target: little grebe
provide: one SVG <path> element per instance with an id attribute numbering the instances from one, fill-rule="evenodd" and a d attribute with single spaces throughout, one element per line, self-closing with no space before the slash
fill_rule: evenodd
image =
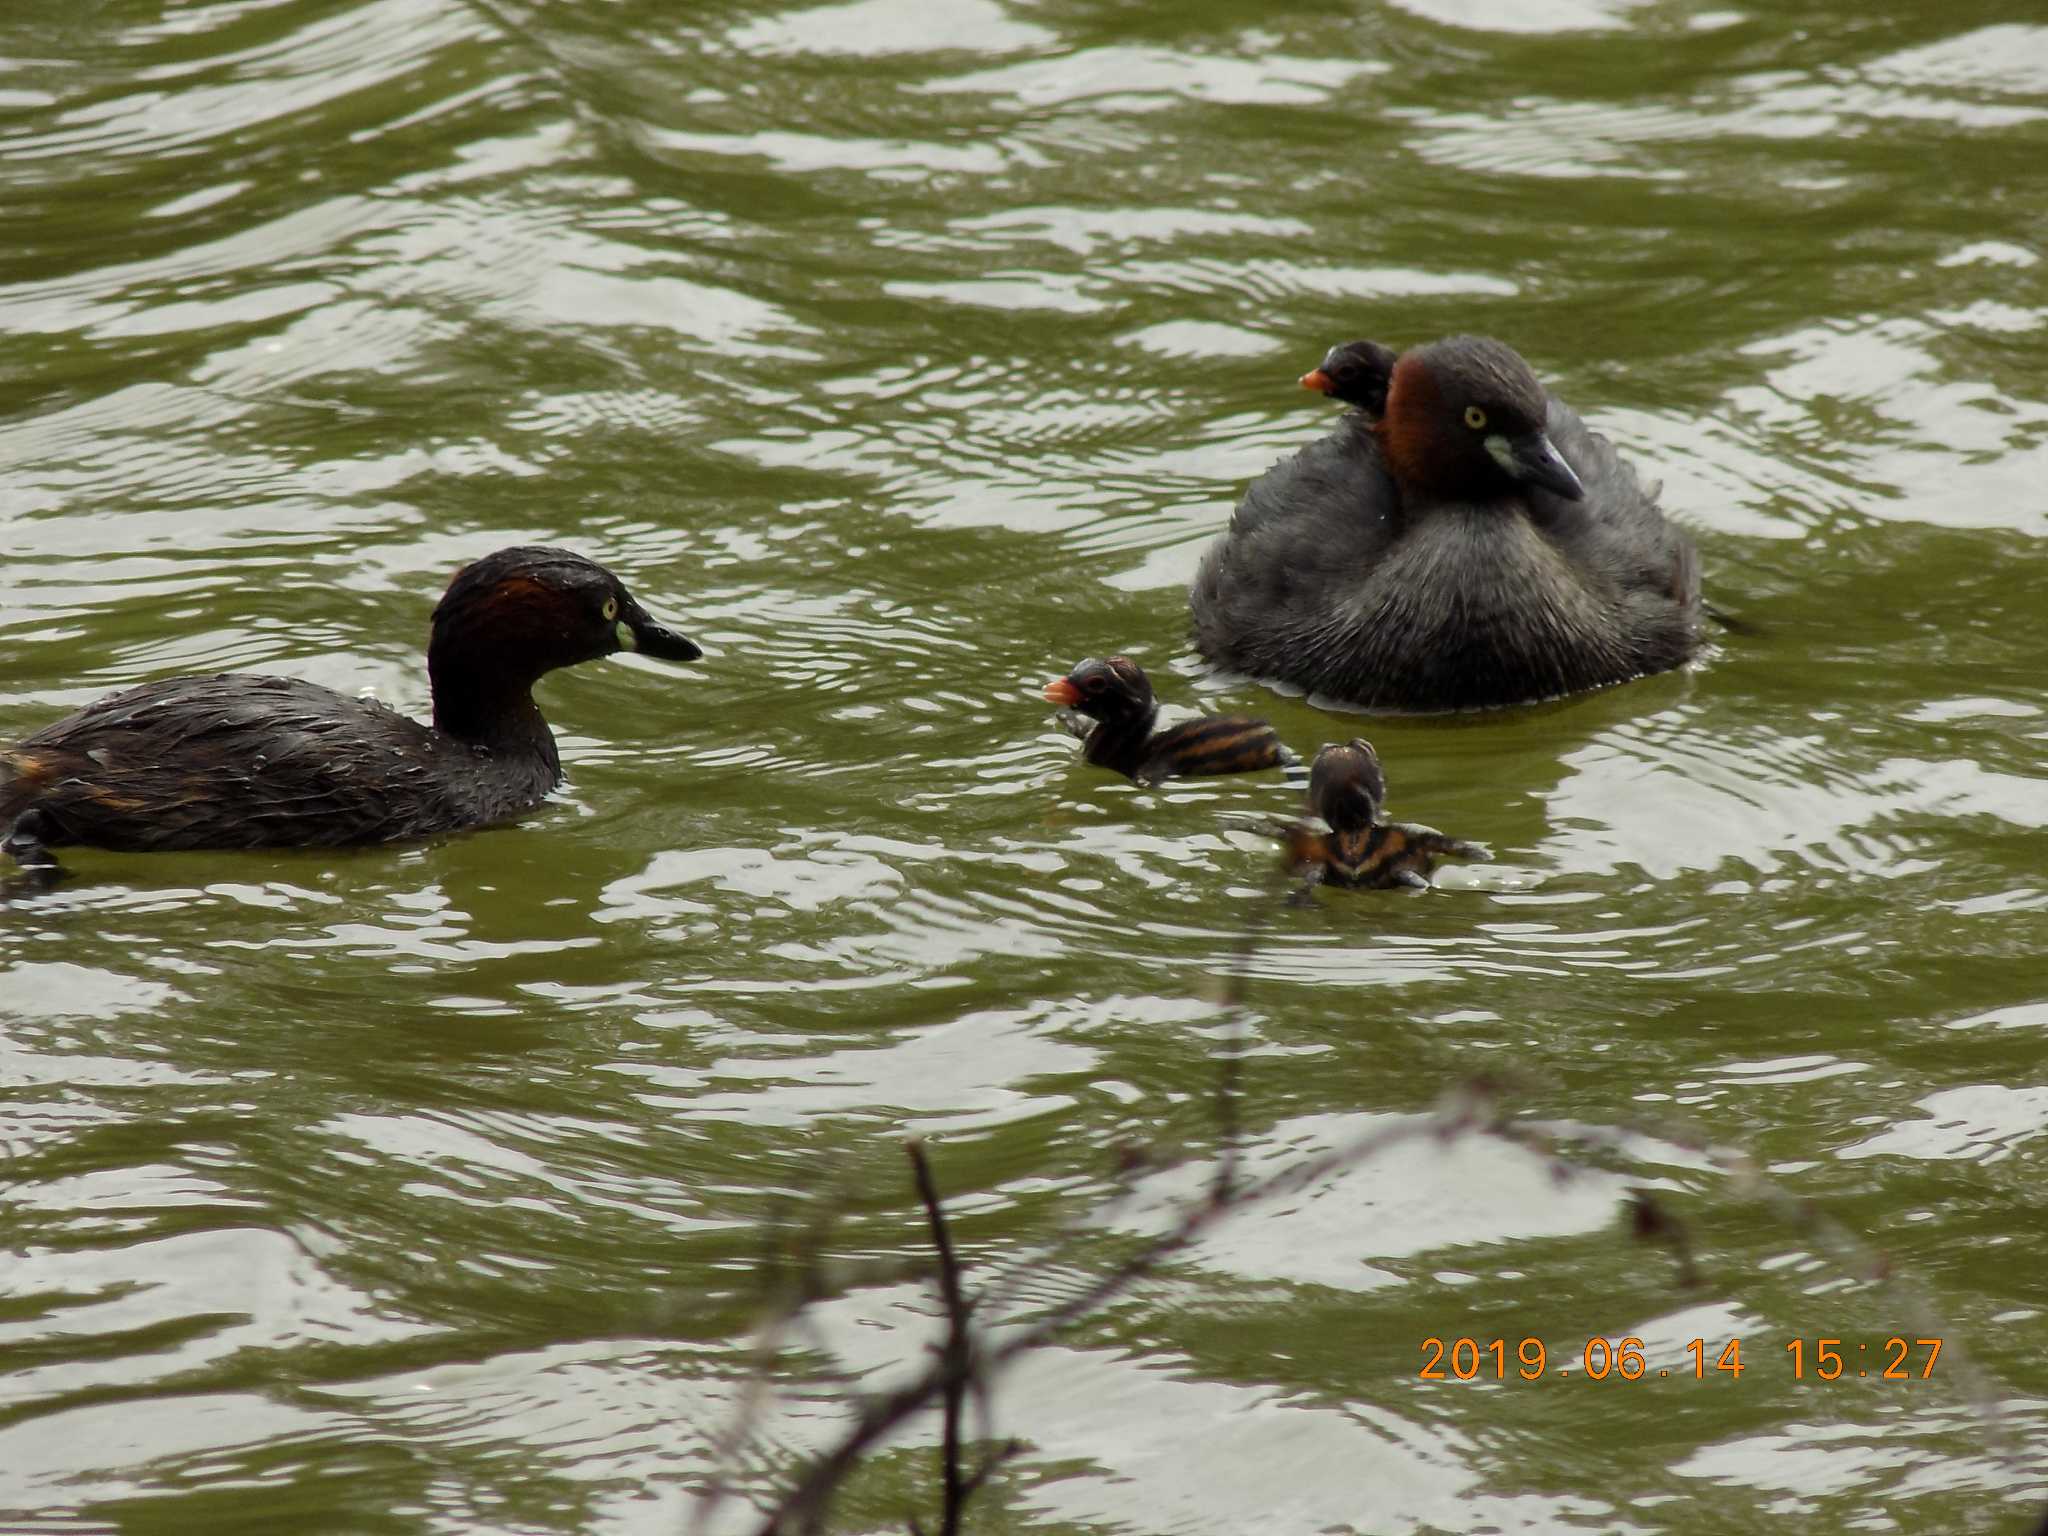
<path id="1" fill-rule="evenodd" d="M 1300 377 L 1300 385 L 1362 410 L 1375 420 L 1383 414 L 1392 373 L 1399 356 L 1390 348 L 1367 339 L 1332 346 L 1316 369 Z"/>
<path id="2" fill-rule="evenodd" d="M 1148 785 L 1176 775 L 1206 775 L 1253 771 L 1284 765 L 1291 757 L 1266 721 L 1238 716 L 1208 716 L 1154 732 L 1158 707 L 1146 673 L 1125 656 L 1080 661 L 1067 676 L 1045 685 L 1043 697 L 1093 722 L 1092 726 L 1063 713 L 1061 722 L 1086 741 L 1085 760 Z"/>
<path id="3" fill-rule="evenodd" d="M 1322 883 L 1345 888 L 1426 887 L 1439 859 L 1449 856 L 1490 862 L 1491 853 L 1481 845 L 1455 840 L 1427 827 L 1380 820 L 1386 789 L 1383 771 L 1373 746 L 1357 738 L 1345 744 L 1327 744 L 1319 751 L 1311 769 L 1306 809 L 1330 827 L 1326 835 L 1305 822 L 1289 823 L 1279 829 L 1292 863 L 1310 885 Z"/>
<path id="4" fill-rule="evenodd" d="M 267 675 L 184 677 L 149 683 L 102 699 L 0 751 L 0 826 L 10 830 L 1 846 L 27 868 L 55 872 L 52 846 L 87 845 L 127 851 L 371 844 L 500 822 L 539 803 L 562 778 L 556 744 L 529 690 L 548 671 L 629 649 L 673 661 L 695 660 L 700 647 L 654 621 L 609 570 L 559 548 L 514 547 L 489 555 L 458 572 L 432 614 L 427 660 L 433 701 L 433 725 L 305 681 Z"/>
<path id="5" fill-rule="evenodd" d="M 1406 352 L 1379 379 L 1390 353 L 1371 342 L 1339 347 L 1302 381 L 1357 406 L 1329 435 L 1274 466 L 1248 488 L 1227 531 L 1205 555 L 1190 591 L 1196 647 L 1214 664 L 1369 707 L 1431 711 L 1478 708 L 1534 701 L 1677 667 L 1702 644 L 1697 556 L 1612 444 L 1545 392 L 1523 359 L 1497 340 L 1458 336 Z"/>

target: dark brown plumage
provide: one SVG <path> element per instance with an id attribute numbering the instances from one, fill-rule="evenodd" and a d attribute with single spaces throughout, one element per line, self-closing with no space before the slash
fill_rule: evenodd
<path id="1" fill-rule="evenodd" d="M 1702 644 L 1697 556 L 1613 446 L 1545 392 L 1522 358 L 1497 340 L 1456 337 L 1402 354 L 1378 383 L 1389 350 L 1369 342 L 1340 347 L 1303 381 L 1357 404 L 1332 433 L 1273 467 L 1248 488 L 1225 534 L 1206 553 L 1190 591 L 1195 642 L 1204 656 L 1220 666 L 1368 707 L 1423 711 L 1482 708 L 1544 699 L 1679 666 Z"/>
<path id="2" fill-rule="evenodd" d="M 1325 744 L 1311 767 L 1306 810 L 1328 827 L 1327 832 L 1306 821 L 1287 823 L 1278 829 L 1291 863 L 1310 885 L 1321 883 L 1345 888 L 1426 887 L 1438 861 L 1448 856 L 1489 862 L 1492 854 L 1481 845 L 1450 838 L 1428 827 L 1380 820 L 1386 789 L 1383 770 L 1373 746 L 1356 737 L 1346 744 Z"/>
<path id="3" fill-rule="evenodd" d="M 1236 773 L 1281 766 L 1290 756 L 1266 721 L 1238 716 L 1208 716 L 1155 732 L 1158 707 L 1148 677 L 1129 657 L 1083 660 L 1066 676 L 1044 686 L 1044 697 L 1093 723 L 1083 724 L 1063 714 L 1063 722 L 1085 741 L 1085 760 L 1149 785 L 1173 776 Z"/>
<path id="4" fill-rule="evenodd" d="M 533 683 L 549 671 L 630 648 L 672 660 L 695 660 L 699 647 L 651 619 L 614 575 L 590 560 L 556 548 L 503 549 L 459 571 L 433 613 L 427 657 L 435 710 L 432 726 L 303 680 L 257 675 L 185 677 L 149 683 L 102 699 L 0 751 L 0 844 L 27 868 L 54 869 L 51 847 L 86 845 L 129 851 L 367 844 L 412 838 L 501 821 L 537 804 L 562 777 L 554 739 L 530 694 Z"/>

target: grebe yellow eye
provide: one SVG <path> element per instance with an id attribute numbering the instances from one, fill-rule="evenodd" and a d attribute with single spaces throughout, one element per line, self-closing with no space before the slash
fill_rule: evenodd
<path id="1" fill-rule="evenodd" d="M 1467 407 L 1464 413 L 1464 420 L 1466 425 L 1473 430 L 1477 431 L 1482 430 L 1486 427 L 1488 419 L 1486 412 L 1480 407 L 1475 404 Z"/>
<path id="2" fill-rule="evenodd" d="M 610 622 L 616 619 L 619 609 L 619 605 L 616 597 L 607 597 L 600 614 L 605 622 Z"/>

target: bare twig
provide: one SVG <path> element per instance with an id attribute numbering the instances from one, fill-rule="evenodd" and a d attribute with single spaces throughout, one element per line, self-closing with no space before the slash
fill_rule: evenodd
<path id="1" fill-rule="evenodd" d="M 1668 1206 L 1648 1190 L 1639 1189 L 1631 1192 L 1630 1213 L 1633 1231 L 1638 1240 L 1659 1244 L 1671 1252 L 1677 1266 L 1679 1284 L 1688 1290 L 1700 1286 L 1701 1278 L 1692 1250 L 1689 1227 L 1669 1210 Z"/>
<path id="2" fill-rule="evenodd" d="M 1006 1338 L 999 1347 L 981 1349 L 959 1363 L 944 1355 L 912 1381 L 869 1402 L 840 1443 L 811 1465 L 760 1529 L 760 1536 L 775 1536 L 797 1521 L 805 1532 L 818 1530 L 828 1498 L 868 1451 L 951 1389 L 954 1380 L 990 1380 L 1017 1357 L 1039 1347 L 1067 1327 L 1142 1280 L 1233 1212 L 1295 1192 L 1319 1179 L 1407 1141 L 1433 1136 L 1448 1138 L 1487 1128 L 1493 1105 L 1487 1085 L 1475 1082 L 1457 1089 L 1432 1116 L 1382 1126 L 1320 1154 L 1299 1160 L 1263 1179 L 1234 1185 L 1227 1194 L 1212 1192 L 1128 1258 Z"/>
<path id="3" fill-rule="evenodd" d="M 947 1319 L 947 1332 L 941 1351 L 943 1406 L 942 1451 L 943 1499 L 940 1536 L 957 1536 L 964 1504 L 972 1490 L 962 1472 L 960 1438 L 963 1404 L 973 1370 L 970 1310 L 961 1290 L 959 1272 L 941 1203 L 922 1143 L 914 1140 L 906 1145 L 937 1253 L 939 1288 Z"/>
<path id="4" fill-rule="evenodd" d="M 824 1258 L 844 1208 L 850 1203 L 850 1191 L 841 1191 L 815 1203 L 807 1220 L 772 1219 L 765 1224 L 765 1244 L 755 1270 L 757 1307 L 764 1320 L 749 1352 L 752 1363 L 738 1396 L 737 1407 L 727 1428 L 711 1437 L 712 1471 L 704 1497 L 696 1502 L 690 1523 L 691 1536 L 705 1536 L 719 1507 L 733 1492 L 731 1470 L 744 1451 L 774 1395 L 773 1366 L 784 1349 L 797 1340 L 827 1355 L 830 1349 L 812 1321 L 811 1304 L 851 1286 L 900 1281 L 917 1272 L 911 1261 L 896 1260 L 833 1264 L 829 1273 Z"/>
<path id="5" fill-rule="evenodd" d="M 1281 1198 L 1407 1142 L 1431 1138 L 1447 1142 L 1469 1134 L 1493 1135 L 1546 1154 L 1567 1173 L 1585 1169 L 1560 1150 L 1566 1141 L 1583 1140 L 1623 1149 L 1631 1132 L 1577 1126 L 1572 1133 L 1504 1120 L 1501 1113 L 1509 1080 L 1490 1075 L 1459 1084 L 1430 1115 L 1382 1126 L 1253 1181 L 1212 1181 L 1205 1196 L 1185 1209 L 1172 1225 L 1090 1283 L 1006 1335 L 1000 1344 L 963 1355 L 947 1350 L 920 1376 L 867 1406 L 840 1445 L 811 1467 L 762 1530 L 768 1536 L 799 1515 L 815 1530 L 824 1502 L 862 1456 L 914 1415 L 964 1386 L 981 1393 L 1005 1367 L 1140 1282 L 1234 1213 Z M 1760 1175 L 1747 1157 L 1663 1124 L 1652 1134 L 1705 1154 L 1742 1195 L 1764 1206 L 1794 1230 L 1814 1237 L 1838 1268 L 1873 1285 L 1897 1286 L 1890 1262 L 1809 1201 L 1791 1195 Z M 1688 1285 L 1698 1278 L 1685 1227 L 1661 1204 L 1639 1199 L 1631 1211 L 1637 1234 L 1670 1245 Z M 2009 1436 L 1987 1385 L 1957 1345 L 1957 1383 L 2002 1439 Z M 958 1485 L 960 1499 L 972 1494 L 995 1464 L 1017 1450 L 1012 1444 Z M 1913 1322 L 1931 1335 L 1945 1332 L 1919 1298 L 1912 1296 Z"/>
<path id="6" fill-rule="evenodd" d="M 1236 1179 L 1242 1151 L 1242 1089 L 1243 1059 L 1250 1038 L 1248 988 L 1262 933 L 1278 903 L 1278 891 L 1286 883 L 1288 865 L 1279 864 L 1268 898 L 1255 907 L 1238 939 L 1230 967 L 1225 971 L 1218 1001 L 1227 1011 L 1231 1027 L 1222 1054 L 1215 1098 L 1219 1149 L 1213 1193 L 1217 1198 L 1227 1198 Z"/>
<path id="7" fill-rule="evenodd" d="M 809 1465 L 759 1531 L 774 1536 L 794 1524 L 816 1532 L 832 1495 L 865 1455 L 936 1400 L 942 1405 L 943 1510 L 939 1536 L 958 1536 L 964 1507 L 998 1465 L 1021 1451 L 1014 1440 L 988 1453 L 971 1473 L 962 1472 L 962 1419 L 966 1394 L 973 1393 L 986 1442 L 990 1385 L 1006 1366 L 1137 1285 L 1237 1212 L 1287 1196 L 1407 1142 L 1432 1139 L 1443 1145 L 1469 1134 L 1495 1136 L 1547 1157 L 1561 1179 L 1590 1167 L 1565 1149 L 1577 1141 L 1627 1152 L 1630 1138 L 1642 1133 L 1702 1154 L 1744 1196 L 1764 1206 L 1796 1231 L 1812 1235 L 1825 1255 L 1847 1273 L 1876 1285 L 1894 1281 L 1889 1260 L 1807 1200 L 1797 1199 L 1762 1176 L 1749 1156 L 1714 1144 L 1704 1134 L 1665 1122 L 1648 1129 L 1549 1126 L 1507 1119 L 1506 1104 L 1522 1083 L 1501 1074 L 1475 1075 L 1453 1086 L 1430 1113 L 1383 1125 L 1255 1180 L 1243 1178 L 1241 1116 L 1243 1058 L 1250 1032 L 1246 994 L 1261 932 L 1278 900 L 1264 904 L 1248 924 L 1217 996 L 1234 1026 L 1220 1061 L 1216 1095 L 1217 1165 L 1203 1195 L 1182 1209 L 1173 1223 L 1062 1300 L 1006 1327 L 999 1345 L 970 1329 L 972 1312 L 998 1316 L 1008 1309 L 1026 1278 L 1043 1275 L 1056 1250 L 1043 1244 L 1000 1267 L 971 1304 L 963 1295 L 957 1259 L 925 1150 L 913 1141 L 908 1149 L 938 1257 L 938 1284 L 948 1323 L 944 1342 L 918 1377 L 865 1404 L 838 1445 Z M 1634 1191 L 1630 1208 L 1635 1235 L 1669 1248 L 1687 1287 L 1701 1283 L 1689 1230 L 1669 1206 L 1646 1191 Z M 1994 1429 L 2003 1429 L 1989 1386 L 1957 1347 L 1958 1383 Z M 1911 1298 L 1928 1334 L 1942 1332 L 1921 1297 Z M 2048 1536 L 2048 1519 L 2034 1535 Z"/>
<path id="8" fill-rule="evenodd" d="M 782 1291 L 792 1298 L 769 1310 L 770 1322 L 762 1330 L 751 1351 L 754 1364 L 740 1393 L 737 1410 L 723 1431 L 711 1436 L 712 1472 L 706 1495 L 697 1503 L 690 1527 L 693 1536 L 707 1532 L 715 1512 L 732 1491 L 728 1471 L 752 1435 L 770 1393 L 770 1365 L 786 1333 L 803 1313 L 805 1304 L 820 1288 L 807 1260 L 792 1286 L 785 1268 L 791 1253 L 774 1238 L 775 1227 L 771 1224 L 769 1241 L 756 1269 L 757 1288 L 764 1298 Z M 813 1256 L 823 1244 L 812 1244 L 802 1251 Z"/>

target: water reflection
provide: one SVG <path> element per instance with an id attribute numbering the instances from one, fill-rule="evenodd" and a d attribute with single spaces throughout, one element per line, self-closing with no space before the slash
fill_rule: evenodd
<path id="1" fill-rule="evenodd" d="M 72 884 L 0 903 L 0 1132 L 10 1157 L 10 1414 L 0 1421 L 0 1508 L 207 1530 L 226 1519 L 448 1530 L 679 1530 L 751 1381 L 761 1255 L 792 1231 L 889 1272 L 840 1287 L 774 1373 L 792 1389 L 738 1461 L 755 1492 L 838 1432 L 846 1391 L 916 1367 L 935 1327 L 899 1139 L 930 1136 L 975 1274 L 1036 1254 L 1015 1318 L 1098 1274 L 1214 1172 L 1220 1060 L 1243 1052 L 1242 1155 L 1262 1169 L 1372 1124 L 1403 1125 L 1474 1073 L 1514 1084 L 1510 1107 L 1586 1153 L 1569 1180 L 1524 1147 L 1417 1140 L 1227 1229 L 1002 1385 L 996 1426 L 1033 1447 L 991 1496 L 1013 1521 L 1184 1529 L 1720 1529 L 1758 1510 L 1791 1529 L 2017 1529 L 2042 1428 L 2024 1235 L 2043 1148 L 2040 604 L 2030 575 L 2043 517 L 2040 238 L 2028 200 L 2048 28 L 1999 16 L 1404 0 L 1381 15 L 1119 12 L 1002 0 L 666 9 L 264 0 L 16 29 L 0 127 L 16 239 L 0 270 L 15 406 L 0 428 L 0 740 L 121 684 L 192 669 L 284 671 L 421 710 L 425 614 L 450 571 L 488 547 L 547 540 L 604 558 L 712 650 L 686 683 L 633 664 L 545 685 L 572 782 L 522 826 L 412 848 L 334 855 L 81 856 Z M 1330 424 L 1293 380 L 1335 340 L 1502 333 L 1653 474 L 1701 542 L 1714 601 L 1745 619 L 1699 668 L 1563 704 L 1456 721 L 1362 720 L 1207 670 L 1189 650 L 1181 585 L 1247 479 Z M 1387 760 L 1396 813 L 1492 842 L 1501 859 L 1421 893 L 1329 893 L 1289 906 L 1258 822 L 1299 804 L 1279 776 L 1141 790 L 1081 766 L 1032 690 L 1079 655 L 1133 653 L 1177 702 L 1266 714 L 1298 750 L 1366 730 Z M 1900 1328 L 1896 1292 L 1849 1277 L 1691 1148 L 1680 1122 L 1730 1144 L 1879 1247 L 1996 1385 L 1816 1397 L 1766 1367 L 1784 1338 Z M 1622 1331 L 1679 1365 L 1692 1337 L 1751 1340 L 1743 1381 L 1583 1392 L 1416 1380 L 1420 1338 L 1474 1330 L 1577 1348 Z M 1625 1236 L 1625 1192 L 1649 1186 L 1694 1226 L 1703 1287 Z M 930 1462 L 920 1425 L 857 1492 L 847 1522 L 897 1527 Z M 1181 1160 L 1119 1203 L 1110 1186 L 1134 1148 Z"/>

